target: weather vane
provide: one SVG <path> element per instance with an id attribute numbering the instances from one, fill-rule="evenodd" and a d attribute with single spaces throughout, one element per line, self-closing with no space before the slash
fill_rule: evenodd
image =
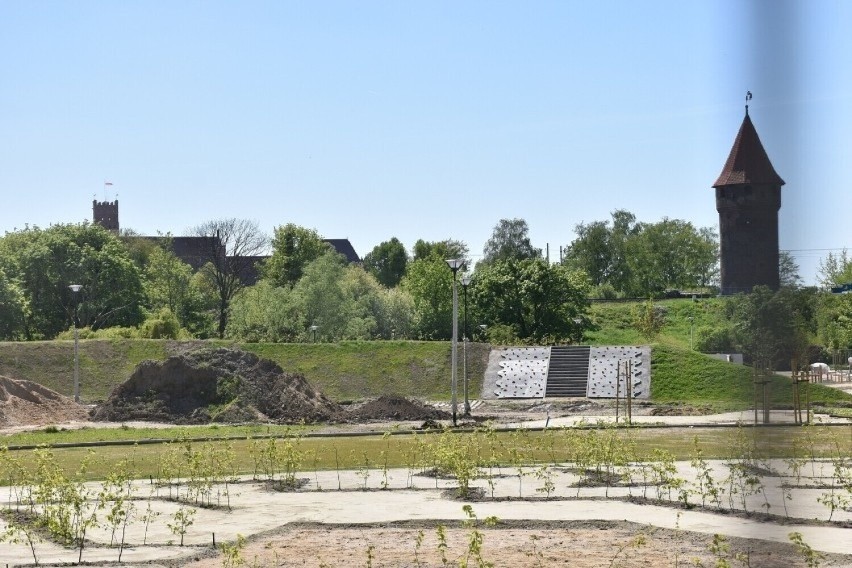
<path id="1" fill-rule="evenodd" d="M 745 109 L 746 115 L 748 115 L 748 106 L 749 108 L 748 101 L 749 101 L 753 98 L 752 95 L 751 91 L 747 91 L 746 97 L 745 98 L 746 102 Z"/>

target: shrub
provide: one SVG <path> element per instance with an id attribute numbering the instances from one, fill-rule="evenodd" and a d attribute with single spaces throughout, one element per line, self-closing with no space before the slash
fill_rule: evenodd
<path id="1" fill-rule="evenodd" d="M 734 341 L 733 332 L 729 327 L 701 327 L 696 332 L 696 349 L 701 352 L 706 353 L 729 353 L 737 351 Z"/>

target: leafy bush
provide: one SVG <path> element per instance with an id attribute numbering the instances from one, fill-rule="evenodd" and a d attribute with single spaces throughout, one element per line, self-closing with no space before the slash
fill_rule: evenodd
<path id="1" fill-rule="evenodd" d="M 176 316 L 172 313 L 170 309 L 164 307 L 154 314 L 150 315 L 141 325 L 138 332 L 138 337 L 148 339 L 178 339 L 182 337 L 180 324 Z"/>
<path id="2" fill-rule="evenodd" d="M 700 327 L 696 333 L 696 349 L 701 352 L 706 353 L 730 353 L 736 351 L 733 331 L 728 327 Z"/>

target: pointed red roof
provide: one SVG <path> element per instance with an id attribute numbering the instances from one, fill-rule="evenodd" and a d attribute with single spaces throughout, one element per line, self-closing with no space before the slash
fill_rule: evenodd
<path id="1" fill-rule="evenodd" d="M 761 143 L 750 117 L 746 114 L 727 160 L 721 173 L 713 186 L 714 188 L 731 185 L 744 184 L 759 184 L 784 185 L 785 183 L 775 171 Z"/>

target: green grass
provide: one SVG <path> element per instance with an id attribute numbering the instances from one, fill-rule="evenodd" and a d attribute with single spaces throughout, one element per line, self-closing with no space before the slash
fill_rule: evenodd
<path id="1" fill-rule="evenodd" d="M 661 449 L 672 453 L 677 460 L 689 460 L 694 450 L 695 438 L 706 459 L 730 458 L 740 435 L 756 447 L 756 455 L 763 457 L 788 457 L 804 450 L 816 457 L 852 452 L 852 443 L 847 430 L 820 426 L 802 427 L 786 426 L 770 428 L 632 428 L 609 429 L 589 431 L 585 436 L 603 436 L 611 433 L 620 438 L 634 441 L 638 460 L 653 460 L 653 449 Z M 440 434 L 402 434 L 388 437 L 380 435 L 342 438 L 302 438 L 298 450 L 303 453 L 302 470 L 356 469 L 367 463 L 374 472 L 386 463 L 388 467 L 406 467 L 416 453 L 423 451 L 422 443 L 434 444 Z M 122 460 L 128 460 L 136 478 L 144 478 L 157 475 L 163 454 L 175 448 L 173 443 L 89 448 L 54 448 L 52 452 L 61 468 L 68 473 L 76 471 L 86 456 L 94 457 L 85 478 L 93 480 L 104 479 Z M 520 447 L 526 464 L 567 461 L 577 440 L 561 429 L 547 432 L 527 432 L 520 435 L 501 431 L 483 441 L 490 448 L 482 448 L 483 455 L 494 454 L 503 467 L 511 462 L 511 451 Z M 240 439 L 226 442 L 192 442 L 198 450 L 205 444 L 217 445 L 226 444 L 234 450 L 240 474 L 253 474 L 252 440 Z M 8 456 L 24 467 L 31 469 L 35 466 L 35 452 L 30 450 L 9 451 Z M 0 485 L 5 484 L 3 468 L 0 461 Z M 240 430 L 221 427 L 221 435 Z"/>
<path id="2" fill-rule="evenodd" d="M 164 359 L 166 352 L 166 342 L 153 340 L 80 340 L 79 345 L 81 398 L 83 402 L 93 402 L 106 399 L 113 388 L 127 379 L 137 364 L 146 359 Z M 32 342 L 0 342 L 0 375 L 33 381 L 67 396 L 73 396 L 73 341 L 57 340 Z"/>
<path id="3" fill-rule="evenodd" d="M 373 342 L 343 342 L 331 344 L 243 344 L 242 348 L 274 361 L 286 370 L 302 373 L 313 384 L 333 400 L 352 400 L 385 394 L 404 395 L 438 400 L 450 398 L 451 346 L 449 342 L 377 341 Z M 479 394 L 488 359 L 489 345 L 470 342 L 467 346 L 468 375 L 470 392 Z M 460 375 L 463 353 L 460 344 L 458 352 Z"/>
<path id="4" fill-rule="evenodd" d="M 176 441 L 186 439 L 225 438 L 239 437 L 243 438 L 263 436 L 283 436 L 297 431 L 310 432 L 318 427 L 310 425 L 297 427 L 286 425 L 263 424 L 241 425 L 225 425 L 211 424 L 207 425 L 178 426 L 163 428 L 144 428 L 123 426 L 118 428 L 87 427 L 76 429 L 67 429 L 49 426 L 40 430 L 14 433 L 0 437 L 0 446 L 31 446 L 65 444 L 85 444 L 101 442 L 164 440 Z"/>
<path id="5" fill-rule="evenodd" d="M 391 394 L 433 399 L 450 399 L 451 347 L 450 342 L 377 341 L 309 344 L 286 344 L 252 343 L 237 346 L 279 363 L 284 371 L 301 373 L 315 386 L 332 399 L 340 401 Z M 105 400 L 113 388 L 127 380 L 138 363 L 145 359 L 164 360 L 174 349 L 176 342 L 154 340 L 81 340 L 79 344 L 81 400 L 89 403 Z M 58 341 L 0 343 L 0 375 L 36 382 L 67 396 L 73 395 L 73 341 Z M 471 393 L 480 393 L 490 348 L 487 344 L 468 343 L 468 373 Z M 231 342 L 209 341 L 208 346 L 235 346 Z M 458 354 L 460 375 L 462 370 L 463 349 L 460 344 Z"/>
<path id="6" fill-rule="evenodd" d="M 715 403 L 729 409 L 741 409 L 751 406 L 754 397 L 753 374 L 751 368 L 714 359 L 702 354 L 670 345 L 654 343 L 652 369 L 652 399 L 659 402 Z M 787 376 L 773 375 L 771 379 L 769 390 L 774 408 L 792 408 L 792 380 Z M 851 396 L 837 389 L 817 384 L 811 384 L 806 387 L 810 392 L 810 400 L 827 406 L 852 400 Z"/>

